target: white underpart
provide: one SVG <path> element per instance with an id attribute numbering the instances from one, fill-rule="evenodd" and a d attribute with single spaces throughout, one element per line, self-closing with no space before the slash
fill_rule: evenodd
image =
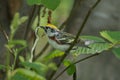
<path id="1" fill-rule="evenodd" d="M 55 48 L 62 51 L 66 51 L 69 47 L 69 45 L 63 45 L 59 44 L 54 41 L 50 39 L 48 39 L 48 42 Z"/>

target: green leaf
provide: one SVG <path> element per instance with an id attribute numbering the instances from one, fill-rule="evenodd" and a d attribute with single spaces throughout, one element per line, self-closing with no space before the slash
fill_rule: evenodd
<path id="1" fill-rule="evenodd" d="M 41 1 L 44 6 L 52 10 L 55 10 L 58 6 L 59 5 L 61 0 L 43 0 Z"/>
<path id="2" fill-rule="evenodd" d="M 41 63 L 37 63 L 33 62 L 35 63 L 25 62 L 20 63 L 25 67 L 31 68 L 33 70 L 39 74 L 43 76 L 44 76 L 46 72 L 48 69 L 49 68 L 45 65 Z"/>
<path id="3" fill-rule="evenodd" d="M 89 45 L 90 48 L 82 47 L 78 47 L 78 49 L 74 51 L 73 52 L 74 55 L 85 54 L 92 54 L 99 53 L 103 51 L 108 50 L 110 47 L 111 49 L 111 44 L 109 43 L 94 43 Z"/>
<path id="4" fill-rule="evenodd" d="M 55 63 L 49 63 L 48 66 L 49 69 L 56 70 L 58 69 Z"/>
<path id="5" fill-rule="evenodd" d="M 68 75 L 73 75 L 76 71 L 76 66 L 73 64 L 71 64 L 69 68 L 67 70 Z"/>
<path id="6" fill-rule="evenodd" d="M 115 43 L 120 42 L 120 31 L 103 31 L 99 33 L 102 34 L 100 35 L 109 41 L 113 43 Z"/>
<path id="7" fill-rule="evenodd" d="M 64 66 L 68 67 L 72 62 L 70 60 L 66 59 L 63 61 Z"/>
<path id="8" fill-rule="evenodd" d="M 113 48 L 112 51 L 119 60 L 120 58 L 120 48 Z"/>
<path id="9" fill-rule="evenodd" d="M 67 74 L 70 75 L 74 74 L 75 70 L 76 72 L 76 68 L 75 64 L 73 64 L 70 60 L 66 59 L 63 61 L 64 66 L 69 67 L 67 66 L 71 66 L 67 69 Z"/>
<path id="10" fill-rule="evenodd" d="M 30 5 L 41 4 L 41 0 L 27 0 L 27 4 Z"/>
<path id="11" fill-rule="evenodd" d="M 99 37 L 95 36 L 80 36 L 80 39 L 84 41 L 88 40 L 98 42 L 105 42 L 105 40 Z"/>
<path id="12" fill-rule="evenodd" d="M 15 48 L 13 49 L 14 53 L 18 53 L 22 50 L 27 46 L 27 44 L 25 40 L 9 40 L 7 45 L 5 45 L 8 50 L 11 50 L 11 48 Z M 18 46 L 17 48 L 15 47 Z"/>
<path id="13" fill-rule="evenodd" d="M 42 4 L 48 8 L 52 10 L 55 10 L 59 5 L 61 0 L 27 0 L 27 4 L 29 5 L 33 5 L 38 4 L 38 5 Z"/>
<path id="14" fill-rule="evenodd" d="M 20 18 L 19 21 L 20 22 L 19 25 L 25 22 L 28 18 L 27 16 L 24 16 Z"/>
<path id="15" fill-rule="evenodd" d="M 20 63 L 21 62 L 25 62 L 25 60 L 23 56 L 19 56 Z"/>
<path id="16" fill-rule="evenodd" d="M 64 52 L 58 50 L 54 50 L 54 51 L 48 54 L 45 58 L 47 60 L 52 59 L 56 57 L 58 57 L 64 55 Z"/>
<path id="17" fill-rule="evenodd" d="M 14 17 L 10 26 L 11 32 L 10 36 L 10 40 L 14 37 L 15 33 L 19 26 L 20 25 L 28 19 L 26 18 L 28 17 L 24 16 L 20 18 L 20 14 L 18 13 L 17 12 L 14 16 Z"/>
<path id="18" fill-rule="evenodd" d="M 24 40 L 10 40 L 8 43 L 8 45 L 14 45 L 12 46 L 19 45 L 26 47 L 27 45 L 26 41 Z"/>
<path id="19" fill-rule="evenodd" d="M 16 13 L 14 16 L 14 17 L 12 21 L 12 23 L 10 27 L 11 28 L 11 32 L 12 38 L 14 34 L 18 27 L 19 21 L 19 17 L 20 17 L 19 13 Z"/>
<path id="20" fill-rule="evenodd" d="M 10 80 L 45 80 L 45 78 L 44 77 L 39 75 L 33 71 L 32 71 L 25 69 L 19 68 L 15 70 L 12 74 L 12 76 Z"/>

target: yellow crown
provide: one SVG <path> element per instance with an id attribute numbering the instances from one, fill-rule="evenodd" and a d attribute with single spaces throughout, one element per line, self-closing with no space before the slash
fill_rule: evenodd
<path id="1" fill-rule="evenodd" d="M 51 24 L 47 24 L 46 26 L 54 29 L 59 30 L 55 25 Z"/>

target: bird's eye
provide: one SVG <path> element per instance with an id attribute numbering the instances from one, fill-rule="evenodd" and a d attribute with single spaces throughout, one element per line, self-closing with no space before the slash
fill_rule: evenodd
<path id="1" fill-rule="evenodd" d="M 51 32 L 55 32 L 55 30 L 53 29 L 51 29 Z"/>
<path id="2" fill-rule="evenodd" d="M 47 30 L 49 27 L 46 27 Z"/>

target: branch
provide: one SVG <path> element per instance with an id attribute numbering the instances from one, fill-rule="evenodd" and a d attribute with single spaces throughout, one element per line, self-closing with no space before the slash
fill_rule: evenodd
<path id="1" fill-rule="evenodd" d="M 35 49 L 37 44 L 39 40 L 38 31 L 40 27 L 37 27 L 35 31 L 35 34 L 36 38 L 34 42 L 33 46 L 31 50 L 31 57 L 29 61 L 30 62 L 32 62 L 34 58 Z M 37 13 L 38 17 L 38 21 L 37 26 L 40 26 L 40 11 L 42 7 L 41 5 L 37 6 L 38 8 L 38 12 Z"/>
<path id="2" fill-rule="evenodd" d="M 37 27 L 35 31 L 35 33 L 36 39 L 31 50 L 31 56 L 29 60 L 29 62 L 32 62 L 34 57 L 34 53 L 38 40 L 39 42 L 39 38 L 38 34 L 37 34 L 40 27 Z"/>
<path id="3" fill-rule="evenodd" d="M 76 80 L 77 79 L 77 71 L 75 67 L 75 71 L 73 75 L 73 80 Z M 75 66 L 76 67 L 76 66 Z"/>
<path id="4" fill-rule="evenodd" d="M 42 6 L 43 5 L 39 5 L 38 8 L 38 13 L 37 11 L 38 15 L 38 21 L 37 26 L 40 26 L 40 13 Z"/>
<path id="5" fill-rule="evenodd" d="M 91 58 L 95 56 L 97 56 L 101 53 L 95 53 L 97 54 L 93 54 L 84 58 L 77 61 L 72 64 L 76 64 L 86 60 Z M 70 66 L 71 68 L 71 65 L 70 65 L 67 67 L 56 76 L 53 80 L 55 80 L 59 78 Z"/>
<path id="6" fill-rule="evenodd" d="M 32 8 L 30 15 L 29 13 L 29 18 L 26 26 L 25 29 L 23 36 L 23 39 L 27 41 L 27 40 L 28 36 L 27 38 L 29 31 L 30 33 L 30 28 L 32 24 L 33 17 L 35 13 L 36 9 L 36 5 L 35 4 Z M 25 52 L 30 51 L 28 47 L 27 47 L 20 53 L 25 54 L 22 56 L 26 57 L 26 54 L 23 53 L 27 53 Z"/>
<path id="7" fill-rule="evenodd" d="M 39 40 L 38 31 L 40 27 L 37 27 L 35 31 L 35 34 L 36 38 L 33 46 L 31 50 L 31 57 L 29 61 L 32 62 L 34 58 L 35 49 L 37 44 Z M 38 7 L 38 12 L 37 13 L 38 17 L 38 21 L 37 26 L 40 26 L 40 13 L 42 6 L 43 5 L 36 6 Z"/>
<path id="8" fill-rule="evenodd" d="M 3 26 L 0 22 L 0 29 L 2 33 L 7 41 L 8 42 L 9 41 L 9 37 L 6 31 L 4 29 L 3 31 Z M 13 56 L 14 56 L 13 51 L 14 53 L 13 49 L 8 49 Z"/>
<path id="9" fill-rule="evenodd" d="M 9 41 L 9 39 L 8 35 L 5 30 L 4 31 L 2 27 L 4 26 L 0 23 L 0 29 L 6 40 Z"/>
<path id="10" fill-rule="evenodd" d="M 80 34 L 81 34 L 82 31 L 90 15 L 92 11 L 97 5 L 101 0 L 97 0 L 97 1 L 89 10 L 80 28 L 76 36 L 74 41 L 67 51 L 65 53 L 63 57 L 62 57 L 60 62 L 58 62 L 60 63 L 56 65 L 59 67 L 68 54 L 70 51 L 74 46 L 76 44 Z M 56 70 L 52 75 L 51 77 L 53 77 L 56 72 Z"/>

